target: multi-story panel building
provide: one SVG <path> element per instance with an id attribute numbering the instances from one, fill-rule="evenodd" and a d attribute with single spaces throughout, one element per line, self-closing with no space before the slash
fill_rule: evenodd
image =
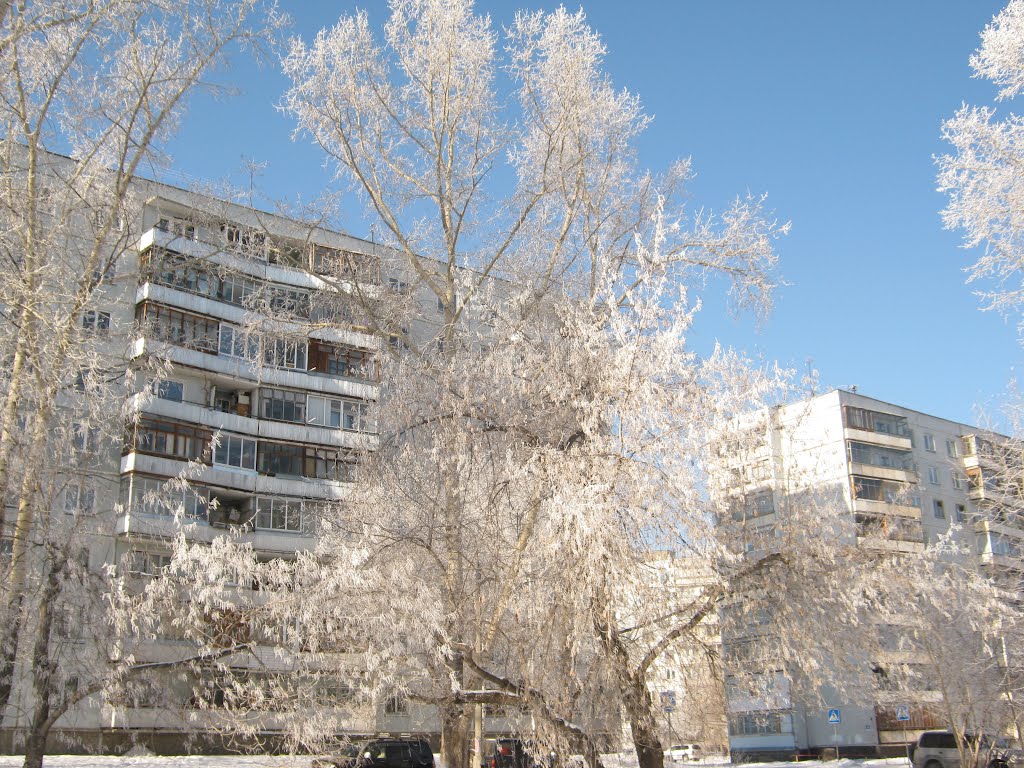
<path id="1" fill-rule="evenodd" d="M 781 406 L 749 420 L 756 435 L 748 449 L 732 453 L 730 482 L 734 512 L 729 522 L 739 530 L 749 552 L 777 546 L 772 543 L 782 510 L 801 504 L 841 510 L 853 524 L 842 528 L 859 546 L 912 556 L 951 532 L 955 540 L 974 549 L 980 565 L 1020 570 L 1024 533 L 1019 517 L 1006 511 L 1019 494 L 993 479 L 1004 440 L 976 428 L 869 398 L 852 391 L 838 390 L 797 403 Z M 800 694 L 800 682 L 780 669 L 764 670 L 758 696 L 729 683 L 729 645 L 741 638 L 724 638 L 731 749 L 738 754 L 799 754 L 838 746 L 841 752 L 862 753 L 900 747 L 923 728 L 947 727 L 928 704 L 937 694 L 934 690 L 918 690 L 907 707 L 907 691 L 878 689 L 873 700 L 847 701 L 836 691 L 821 690 L 810 706 Z M 897 643 L 883 662 L 913 666 L 916 662 Z M 820 707 L 821 697 L 835 706 Z"/>
<path id="2" fill-rule="evenodd" d="M 112 566 L 137 577 L 140 585 L 169 565 L 174 537 L 183 530 L 192 542 L 208 543 L 225 534 L 253 548 L 259 560 L 289 559 L 316 546 L 320 509 L 344 500 L 359 479 L 361 457 L 376 449 L 381 357 L 387 344 L 402 344 L 400 334 L 423 345 L 437 334 L 443 320 L 434 296 L 403 270 L 401 260 L 383 246 L 297 221 L 153 182 L 137 181 L 136 192 L 145 201 L 138 219 L 121 223 L 127 248 L 95 282 L 80 318 L 81 333 L 95 341 L 106 379 L 117 378 L 126 384 L 103 392 L 128 391 L 124 443 L 102 438 L 94 423 L 77 424 L 74 442 L 81 459 L 55 505 L 68 513 L 89 511 L 97 522 L 79 542 L 94 570 Z M 183 691 L 182 708 L 175 712 L 163 704 L 93 700 L 64 714 L 55 731 L 93 743 L 113 744 L 141 733 L 160 749 L 180 748 L 183 732 L 202 728 L 203 717 L 189 706 L 190 691 Z M 438 730 L 435 708 L 393 698 L 355 708 L 343 728 L 352 733 Z M 140 652 L 158 662 L 182 654 L 174 637 L 158 637 Z M 88 397 L 90 370 L 82 370 L 63 404 L 62 419 L 74 419 L 76 397 Z M 404 324 L 390 340 L 372 306 L 385 300 Z M 31 688 L 25 681 L 15 686 L 12 712 L 30 712 Z M 252 653 L 252 664 L 272 673 L 275 658 L 270 648 Z M 4 724 L 17 734 L 25 723 L 17 717 Z M 185 477 L 187 485 L 166 482 Z"/>

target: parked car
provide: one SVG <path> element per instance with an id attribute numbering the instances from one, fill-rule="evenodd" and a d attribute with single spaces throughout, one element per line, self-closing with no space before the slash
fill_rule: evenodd
<path id="1" fill-rule="evenodd" d="M 554 754 L 548 756 L 546 761 L 537 758 L 527 750 L 524 744 L 520 739 L 510 738 L 500 738 L 495 741 L 491 757 L 487 764 L 489 768 L 550 768 L 557 762 Z"/>
<path id="2" fill-rule="evenodd" d="M 916 744 L 911 746 L 911 759 L 913 768 L 961 768 L 960 754 L 953 731 L 944 731 L 925 731 L 920 735 Z M 976 755 L 976 764 L 970 768 L 1006 768 L 1010 754 L 1020 750 L 1009 750 L 1005 741 L 1001 739 L 992 739 L 987 735 L 964 734 L 965 742 L 968 750 Z"/>
<path id="3" fill-rule="evenodd" d="M 665 751 L 665 757 L 674 762 L 687 762 L 699 759 L 702 755 L 702 749 L 700 744 L 692 743 L 685 743 L 672 746 Z"/>
<path id="4" fill-rule="evenodd" d="M 311 763 L 312 768 L 434 768 L 434 755 L 427 740 L 419 739 L 393 738 L 379 738 L 364 742 L 348 744 L 335 755 L 314 758 Z"/>

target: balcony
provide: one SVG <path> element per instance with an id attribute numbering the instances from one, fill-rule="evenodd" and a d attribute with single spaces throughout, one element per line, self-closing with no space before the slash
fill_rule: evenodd
<path id="1" fill-rule="evenodd" d="M 858 540 L 866 540 L 907 543 L 924 545 L 924 534 L 919 520 L 884 515 L 878 516 L 857 514 L 856 519 Z"/>
<path id="2" fill-rule="evenodd" d="M 901 482 L 857 475 L 851 475 L 851 495 L 855 512 L 880 515 L 890 515 L 920 519 L 920 510 L 914 503 L 911 494 L 912 486 Z"/>
<path id="3" fill-rule="evenodd" d="M 883 446 L 903 451 L 910 451 L 912 447 L 911 433 L 907 419 L 896 415 L 848 406 L 843 407 L 845 438 L 849 440 Z"/>
<path id="4" fill-rule="evenodd" d="M 850 462 L 850 473 L 904 483 L 916 483 L 919 475 L 915 469 L 880 465 L 872 463 Z"/>
<path id="5" fill-rule="evenodd" d="M 264 494 L 326 500 L 342 500 L 349 494 L 351 483 L 333 480 L 295 477 L 278 477 L 258 474 L 254 471 L 237 469 L 218 465 L 189 465 L 185 460 L 171 457 L 154 455 L 135 451 L 130 451 L 121 457 L 120 474 L 139 473 L 163 478 L 188 477 L 191 481 L 249 495 Z"/>
<path id="6" fill-rule="evenodd" d="M 149 355 L 160 356 L 175 364 L 224 375 L 233 379 L 262 385 L 330 394 L 370 401 L 376 400 L 379 388 L 375 383 L 352 378 L 342 378 L 320 372 L 261 366 L 245 359 L 217 354 L 145 337 L 134 340 L 128 352 L 133 359 Z"/>
<path id="7" fill-rule="evenodd" d="M 867 538 L 858 536 L 858 544 L 868 550 L 889 553 L 906 553 L 911 554 L 915 553 L 919 554 L 925 552 L 925 546 L 923 542 L 916 542 L 900 540 L 873 538 Z"/>
<path id="8" fill-rule="evenodd" d="M 315 444 L 340 449 L 371 451 L 377 448 L 378 440 L 377 435 L 349 431 L 338 428 L 260 419 L 250 416 L 227 412 L 200 404 L 183 401 L 166 400 L 138 393 L 128 403 L 133 411 L 199 425 L 214 431 L 221 430 L 256 437 L 287 442 Z"/>
<path id="9" fill-rule="evenodd" d="M 280 258 L 283 252 L 273 248 L 240 247 L 240 243 L 222 242 L 214 243 L 154 227 L 141 235 L 135 247 L 140 254 L 154 248 L 165 249 L 201 262 L 225 268 L 234 273 L 245 274 L 271 282 L 317 290 L 336 290 L 340 283 L 360 282 L 364 291 L 380 294 L 379 260 L 375 255 L 314 245 L 302 248 L 303 253 L 294 258 Z"/>

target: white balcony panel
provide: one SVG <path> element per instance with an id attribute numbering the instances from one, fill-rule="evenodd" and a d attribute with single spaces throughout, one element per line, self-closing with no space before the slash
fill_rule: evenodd
<path id="1" fill-rule="evenodd" d="M 121 473 L 137 472 L 167 477 L 185 476 L 191 482 L 207 485 L 212 485 L 251 493 L 255 491 L 257 476 L 254 472 L 233 469 L 233 468 L 202 465 L 194 468 L 189 468 L 186 462 L 176 459 L 133 452 L 121 457 Z"/>
<path id="2" fill-rule="evenodd" d="M 884 467 L 856 462 L 851 462 L 850 474 L 860 475 L 870 477 L 912 483 L 916 483 L 918 478 L 916 472 L 906 470 L 892 467 Z"/>
<path id="3" fill-rule="evenodd" d="M 263 316 L 236 305 L 162 285 L 147 282 L 139 286 L 136 293 L 136 303 L 148 300 L 185 311 L 208 316 L 242 327 L 255 322 Z M 371 335 L 336 327 L 316 328 L 310 329 L 310 324 L 274 319 L 267 327 L 280 334 L 308 335 L 310 338 L 367 350 L 375 351 L 379 349 L 379 340 Z"/>
<path id="4" fill-rule="evenodd" d="M 853 501 L 853 508 L 854 512 L 866 513 L 876 515 L 889 515 L 903 517 L 917 520 L 921 520 L 921 513 L 918 508 L 908 505 L 892 503 L 861 498 L 855 498 Z"/>
<path id="5" fill-rule="evenodd" d="M 162 285 L 148 282 L 139 286 L 136 293 L 136 303 L 148 300 L 190 312 L 214 317 L 241 326 L 253 320 L 254 314 L 243 308 L 238 306 Z M 300 326 L 295 325 L 295 333 L 300 332 Z M 284 328 L 286 324 L 281 322 L 280 326 Z"/>
<path id="6" fill-rule="evenodd" d="M 293 442 L 299 442 L 362 451 L 372 451 L 377 449 L 379 440 L 376 435 L 366 434 L 341 429 L 266 420 L 248 419 L 257 422 L 260 437 Z"/>
<path id="7" fill-rule="evenodd" d="M 295 552 L 311 550 L 315 546 L 316 537 L 299 533 L 258 529 L 242 534 L 241 541 L 251 543 L 254 549 L 261 552 L 269 552 L 290 554 Z M 220 529 L 220 533 L 227 532 Z"/>
<path id="8" fill-rule="evenodd" d="M 982 519 L 977 521 L 974 526 L 975 533 L 987 533 L 989 532 L 1016 539 L 1024 539 L 1024 530 L 1015 526 L 993 520 Z"/>
<path id="9" fill-rule="evenodd" d="M 218 430 L 269 439 L 304 443 L 327 447 L 363 451 L 371 451 L 376 449 L 378 442 L 377 436 L 347 431 L 343 429 L 265 420 L 233 414 L 194 404 L 136 395 L 132 404 L 137 411 L 150 415 L 179 420 Z"/>
<path id="10" fill-rule="evenodd" d="M 261 475 L 257 479 L 255 491 L 262 495 L 271 495 L 312 498 L 327 500 L 342 500 L 348 496 L 351 491 L 351 483 L 315 479 L 282 477 L 273 477 Z"/>
<path id="11" fill-rule="evenodd" d="M 132 513 L 127 513 L 118 516 L 115 527 L 115 535 L 167 541 L 171 540 L 184 530 L 189 540 L 208 543 L 212 538 L 209 525 L 205 521 L 182 517 L 180 520 L 171 515 L 156 515 Z"/>
<path id="12" fill-rule="evenodd" d="M 890 434 L 852 428 L 846 427 L 844 431 L 844 435 L 847 440 L 851 440 L 894 448 L 907 451 L 911 450 L 912 446 L 910 438 Z"/>
<path id="13" fill-rule="evenodd" d="M 317 537 L 302 533 L 235 527 L 211 526 L 204 520 L 185 518 L 178 520 L 169 515 L 152 515 L 129 513 L 119 516 L 116 522 L 115 535 L 164 541 L 172 540 L 183 531 L 189 541 L 208 543 L 221 536 L 230 534 L 237 543 L 252 545 L 256 551 L 292 555 L 298 552 L 311 550 L 315 545 Z"/>
<path id="14" fill-rule="evenodd" d="M 907 553 L 923 553 L 925 549 L 924 543 L 872 538 L 868 539 L 862 537 L 858 537 L 858 543 L 870 550 L 886 552 Z"/>
<path id="15" fill-rule="evenodd" d="M 1024 559 L 1006 555 L 997 555 L 990 552 L 985 552 L 980 555 L 979 559 L 982 564 L 995 566 L 1001 568 L 1018 571 L 1024 571 Z"/>
<path id="16" fill-rule="evenodd" d="M 136 472 L 170 478 L 185 473 L 190 482 L 246 492 L 252 494 L 276 495 L 321 500 L 342 500 L 349 494 L 352 484 L 318 479 L 273 477 L 218 466 L 201 466 L 197 470 L 187 469 L 185 461 L 137 453 L 129 453 L 121 458 L 121 474 Z"/>
<path id="17" fill-rule="evenodd" d="M 135 358 L 148 354 L 164 356 L 172 363 L 223 375 L 256 385 L 260 384 L 337 395 L 370 401 L 377 400 L 379 385 L 348 379 L 337 378 L 313 373 L 260 366 L 254 366 L 251 362 L 236 358 L 209 354 L 144 338 L 135 340 L 129 353 Z"/>

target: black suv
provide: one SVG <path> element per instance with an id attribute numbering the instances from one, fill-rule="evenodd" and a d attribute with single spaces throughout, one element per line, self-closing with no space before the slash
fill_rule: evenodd
<path id="1" fill-rule="evenodd" d="M 312 761 L 312 768 L 434 768 L 434 755 L 427 740 L 419 739 L 393 738 L 379 738 L 360 743 L 352 742 L 335 755 L 316 758 Z"/>

